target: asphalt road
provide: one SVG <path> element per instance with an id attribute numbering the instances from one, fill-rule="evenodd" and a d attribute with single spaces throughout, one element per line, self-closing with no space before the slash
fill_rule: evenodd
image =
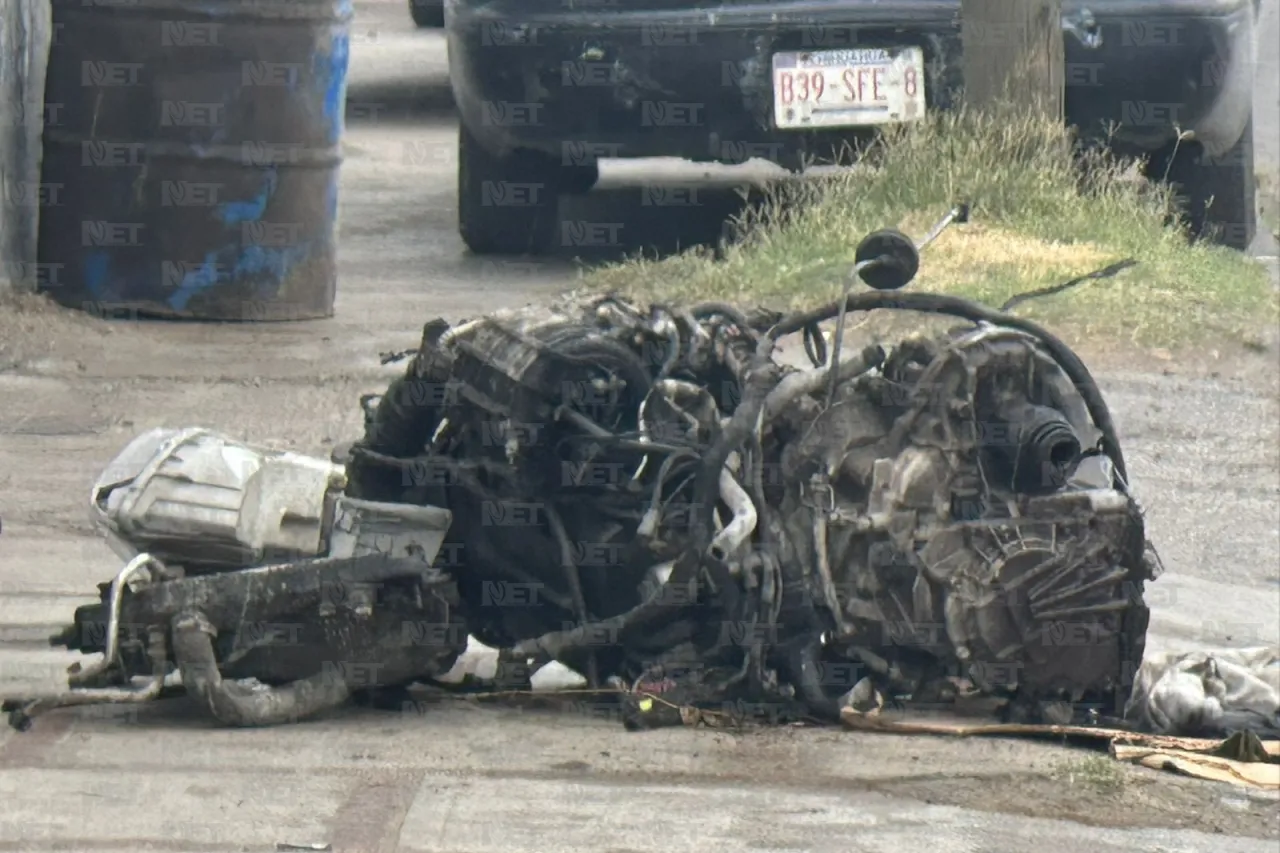
<path id="1" fill-rule="evenodd" d="M 314 722 L 271 730 L 221 731 L 177 700 L 141 709 L 88 709 L 50 714 L 25 735 L 0 730 L 0 851 L 270 851 L 279 843 L 330 844 L 334 852 L 545 853 L 552 851 L 1025 851 L 1272 851 L 1280 834 L 1273 800 L 1155 772 L 1121 767 L 1117 789 L 1080 781 L 1079 754 L 1054 745 L 874 736 L 792 729 L 745 734 L 677 729 L 631 736 L 582 705 L 570 716 L 430 703 L 401 714 L 349 709 Z M 337 316 L 325 322 L 229 327 L 155 323 L 108 324 L 62 311 L 30 308 L 0 314 L 0 696 L 27 695 L 51 689 L 72 657 L 40 645 L 119 565 L 86 522 L 85 497 L 94 475 L 133 435 L 150 427 L 203 424 L 243 438 L 321 455 L 359 430 L 358 396 L 384 387 L 394 369 L 378 366 L 378 353 L 413 346 L 431 316 L 455 318 L 545 298 L 572 282 L 569 262 L 505 263 L 468 258 L 453 229 L 454 135 L 439 34 L 412 31 L 401 2 L 358 5 L 360 37 L 353 51 L 353 110 L 342 180 L 342 236 Z M 1152 647 L 1170 649 L 1280 641 L 1280 412 L 1275 358 L 1229 363 L 1209 352 L 1201 364 L 1099 364 L 1098 375 L 1117 419 L 1134 481 L 1169 573 L 1150 588 Z"/>

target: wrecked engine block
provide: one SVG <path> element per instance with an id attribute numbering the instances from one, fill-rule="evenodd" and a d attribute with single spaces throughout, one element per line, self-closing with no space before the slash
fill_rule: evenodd
<path id="1" fill-rule="evenodd" d="M 1114 442 L 1089 414 L 1099 403 L 1032 332 L 984 323 L 935 338 L 911 338 L 888 352 L 871 346 L 832 370 L 823 363 L 803 371 L 770 357 L 779 318 L 748 318 L 723 304 L 644 311 L 610 297 L 562 314 L 527 313 L 485 318 L 456 327 L 431 323 L 406 373 L 367 409 L 367 435 L 350 449 L 348 493 L 372 501 L 449 507 L 454 518 L 438 564 L 456 580 L 468 627 L 518 669 L 556 659 L 600 683 L 612 677 L 635 695 L 671 690 L 680 703 L 761 702 L 833 719 L 843 697 L 865 677 L 886 694 L 945 698 L 964 688 L 1008 696 L 1023 716 L 1063 718 L 1086 709 L 1111 715 L 1124 703 L 1146 632 L 1143 582 L 1153 575 L 1140 514 L 1107 450 Z M 823 343 L 811 319 L 800 325 L 811 353 Z"/>
<path id="2" fill-rule="evenodd" d="M 38 711 L 70 704 L 148 701 L 167 691 L 173 674 L 225 724 L 260 725 L 298 719 L 353 697 L 389 694 L 445 675 L 472 637 L 499 650 L 498 686 L 526 687 L 537 668 L 556 660 L 618 699 L 630 727 L 660 725 L 691 710 L 832 720 L 869 696 L 944 704 L 973 694 L 1000 699 L 1007 719 L 1092 723 L 1120 717 L 1142 658 L 1148 618 L 1143 585 L 1158 573 L 1107 406 L 1080 358 L 1037 324 L 960 298 L 897 292 L 917 271 L 917 248 L 899 232 L 875 232 L 858 247 L 860 276 L 873 288 L 789 317 L 716 303 L 641 308 L 614 296 L 427 326 L 404 372 L 381 394 L 364 399 L 365 434 L 329 461 L 245 445 L 203 430 L 155 430 L 138 438 L 101 474 L 90 500 L 96 519 L 128 564 L 52 643 L 104 658 L 70 677 L 67 695 L 6 704 L 11 723 L 23 728 Z M 845 315 L 872 310 L 907 311 L 964 321 L 948 331 L 917 334 L 840 358 Z M 780 347 L 799 338 L 811 366 L 793 364 Z M 838 329 L 829 345 L 820 325 L 835 317 Z"/>

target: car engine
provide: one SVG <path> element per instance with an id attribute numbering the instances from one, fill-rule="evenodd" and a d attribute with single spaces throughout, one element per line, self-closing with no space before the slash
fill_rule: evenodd
<path id="1" fill-rule="evenodd" d="M 128 564 L 52 643 L 104 658 L 69 677 L 69 694 L 5 705 L 20 728 L 38 711 L 69 704 L 148 701 L 166 691 L 172 674 L 223 723 L 260 725 L 298 719 L 356 696 L 394 696 L 412 684 L 439 682 L 473 637 L 499 650 L 498 686 L 525 689 L 538 668 L 557 660 L 612 697 L 630 728 L 687 722 L 690 713 L 832 721 L 867 699 L 948 705 L 972 695 L 996 699 L 1006 720 L 1088 723 L 1121 718 L 1143 655 L 1148 618 L 1143 586 L 1159 572 L 1107 407 L 1081 359 L 1045 329 L 1023 318 L 944 294 L 897 292 L 918 269 L 918 247 L 897 231 L 864 238 L 856 270 L 868 287 L 810 311 L 785 316 L 721 303 L 640 306 L 613 295 L 485 316 L 458 324 L 428 322 L 403 374 L 364 401 L 365 433 L 329 461 L 251 446 L 202 429 L 152 431 L 137 438 L 102 472 L 90 499 L 93 516 Z M 952 319 L 841 357 L 845 316 L 872 310 Z M 810 367 L 784 355 L 783 340 L 801 340 Z"/>
<path id="2" fill-rule="evenodd" d="M 762 356 L 777 318 L 747 318 L 728 305 L 644 309 L 607 297 L 560 313 L 526 312 L 459 325 L 431 324 L 406 373 L 367 409 L 367 435 L 350 449 L 348 493 L 370 500 L 450 507 L 454 519 L 443 550 L 472 632 L 519 668 L 557 659 L 599 683 L 612 677 L 636 694 L 672 689 L 683 703 L 753 701 L 828 718 L 837 716 L 841 698 L 865 677 L 888 695 L 943 696 L 962 688 L 1007 696 L 1022 716 L 1113 711 L 1124 703 L 1147 628 L 1142 584 L 1154 574 L 1139 514 L 1076 381 L 1033 333 L 984 322 L 936 337 L 912 336 L 888 351 L 873 345 L 838 366 L 799 369 Z M 810 352 L 823 343 L 810 321 L 804 326 Z"/>

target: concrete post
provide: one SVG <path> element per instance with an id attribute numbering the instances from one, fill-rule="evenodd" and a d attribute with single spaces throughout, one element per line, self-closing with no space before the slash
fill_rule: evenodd
<path id="1" fill-rule="evenodd" d="M 1005 101 L 1027 111 L 1037 110 L 1055 117 L 1063 116 L 1065 92 L 1065 68 L 1063 34 L 1061 24 L 1061 0 L 961 0 L 961 16 L 965 101 L 979 109 Z"/>

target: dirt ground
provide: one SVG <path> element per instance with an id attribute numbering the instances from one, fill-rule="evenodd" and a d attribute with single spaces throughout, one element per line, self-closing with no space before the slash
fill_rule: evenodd
<path id="1" fill-rule="evenodd" d="M 309 723 L 269 730 L 222 731 L 177 699 L 141 709 L 88 709 L 50 714 L 27 733 L 0 732 L 0 850 L 269 850 L 278 842 L 330 842 L 334 851 L 769 850 L 1155 850 L 1273 851 L 1280 834 L 1278 798 L 1111 762 L 1086 750 L 1048 743 L 888 736 L 796 728 L 745 731 L 667 730 L 632 735 L 585 703 L 559 713 L 427 698 L 405 713 L 348 708 Z M 357 54 L 353 74 L 426 75 L 409 84 L 418 119 L 351 124 L 343 173 L 339 300 L 333 320 L 257 326 L 105 322 L 25 297 L 0 301 L 0 695 L 22 695 L 51 688 L 70 659 L 43 642 L 119 565 L 87 523 L 87 491 L 97 472 L 134 434 L 153 426 L 206 425 L 246 439 L 318 454 L 358 434 L 358 395 L 381 389 L 395 368 L 379 366 L 378 354 L 415 345 L 422 323 L 547 298 L 572 282 L 572 265 L 503 263 L 467 258 L 453 230 L 453 119 L 430 112 L 442 97 L 439 34 L 411 32 L 394 3 L 377 15 L 379 54 Z M 1125 352 L 1104 344 L 1088 355 L 1118 422 L 1134 484 L 1169 573 L 1150 587 L 1151 648 L 1171 650 L 1280 641 L 1280 356 L 1227 348 L 1176 359 Z M 388 93 L 364 100 L 391 107 Z"/>

